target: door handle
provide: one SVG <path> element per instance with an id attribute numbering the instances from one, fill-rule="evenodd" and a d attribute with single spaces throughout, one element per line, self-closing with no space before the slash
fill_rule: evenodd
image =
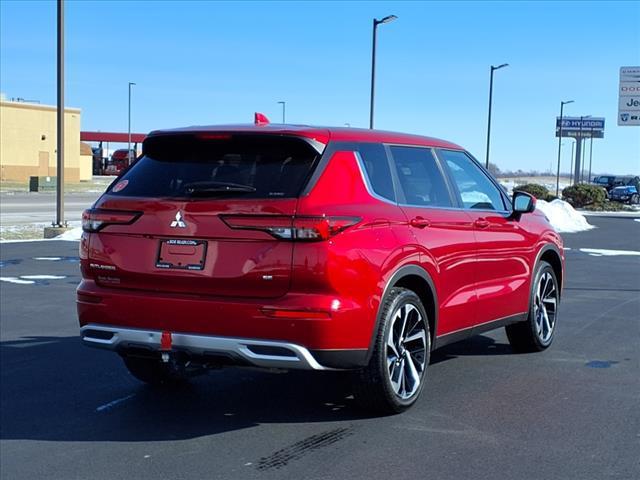
<path id="1" fill-rule="evenodd" d="M 490 224 L 490 222 L 484 218 L 479 218 L 474 222 L 474 226 L 477 228 L 482 229 L 488 228 Z"/>
<path id="2" fill-rule="evenodd" d="M 421 228 L 429 227 L 430 225 L 430 221 L 419 216 L 412 218 L 409 223 L 412 227 L 419 228 L 423 229 Z"/>

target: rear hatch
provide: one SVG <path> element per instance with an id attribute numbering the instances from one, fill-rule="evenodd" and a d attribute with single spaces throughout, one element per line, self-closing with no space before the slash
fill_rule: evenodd
<path id="1" fill-rule="evenodd" d="M 227 134 L 197 133 L 153 135 L 145 140 L 142 157 L 120 178 L 109 189 L 85 218 L 85 224 L 91 220 L 95 232 L 91 238 L 89 264 L 98 284 L 108 287 L 151 291 L 224 296 L 269 298 L 281 296 L 288 292 L 291 274 L 293 243 L 273 233 L 290 226 L 296 212 L 297 198 L 319 160 L 319 146 L 303 138 L 269 134 Z"/>

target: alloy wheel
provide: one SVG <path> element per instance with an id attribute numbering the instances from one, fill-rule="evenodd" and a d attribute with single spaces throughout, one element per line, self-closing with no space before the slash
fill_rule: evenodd
<path id="1" fill-rule="evenodd" d="M 558 301 L 558 291 L 554 279 L 550 272 L 545 271 L 541 276 L 536 290 L 534 308 L 534 313 L 536 333 L 541 343 L 546 344 L 550 342 L 555 327 Z"/>
<path id="2" fill-rule="evenodd" d="M 427 350 L 427 331 L 425 325 L 425 320 L 416 306 L 409 303 L 400 306 L 392 316 L 392 321 L 387 336 L 387 369 L 391 385 L 396 395 L 403 399 L 409 399 L 419 390 L 426 366 Z"/>

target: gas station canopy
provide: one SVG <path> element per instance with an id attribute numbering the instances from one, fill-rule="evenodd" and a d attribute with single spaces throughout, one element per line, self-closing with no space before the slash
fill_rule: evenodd
<path id="1" fill-rule="evenodd" d="M 80 140 L 86 142 L 104 142 L 125 143 L 129 142 L 129 133 L 111 132 L 94 132 L 80 131 Z M 131 133 L 131 137 L 130 139 L 131 143 L 142 143 L 147 134 L 135 133 Z"/>

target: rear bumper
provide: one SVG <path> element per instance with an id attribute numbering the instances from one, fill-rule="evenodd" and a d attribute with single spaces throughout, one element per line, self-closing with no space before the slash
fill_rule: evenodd
<path id="1" fill-rule="evenodd" d="M 332 369 L 320 365 L 306 348 L 292 343 L 197 335 L 181 333 L 172 333 L 172 351 L 186 353 L 192 356 L 205 358 L 224 355 L 230 360 L 259 367 L 314 370 L 328 370 Z M 160 352 L 162 331 L 132 329 L 121 327 L 90 324 L 81 328 L 80 333 L 83 343 L 88 346 L 123 352 L 128 350 L 143 349 L 152 352 Z"/>
<path id="2" fill-rule="evenodd" d="M 132 347 L 142 347 L 157 353 L 160 347 L 160 337 L 163 331 L 172 332 L 174 348 L 197 356 L 217 353 L 230 356 L 254 366 L 319 370 L 335 368 L 357 368 L 365 365 L 375 315 L 351 300 L 323 294 L 289 294 L 277 299 L 239 299 L 166 294 L 100 287 L 90 280 L 84 280 L 78 288 L 77 308 L 83 343 L 91 346 L 119 351 Z M 296 316 L 273 317 L 269 309 L 296 312 Z M 278 351 L 283 354 L 272 355 Z"/>

